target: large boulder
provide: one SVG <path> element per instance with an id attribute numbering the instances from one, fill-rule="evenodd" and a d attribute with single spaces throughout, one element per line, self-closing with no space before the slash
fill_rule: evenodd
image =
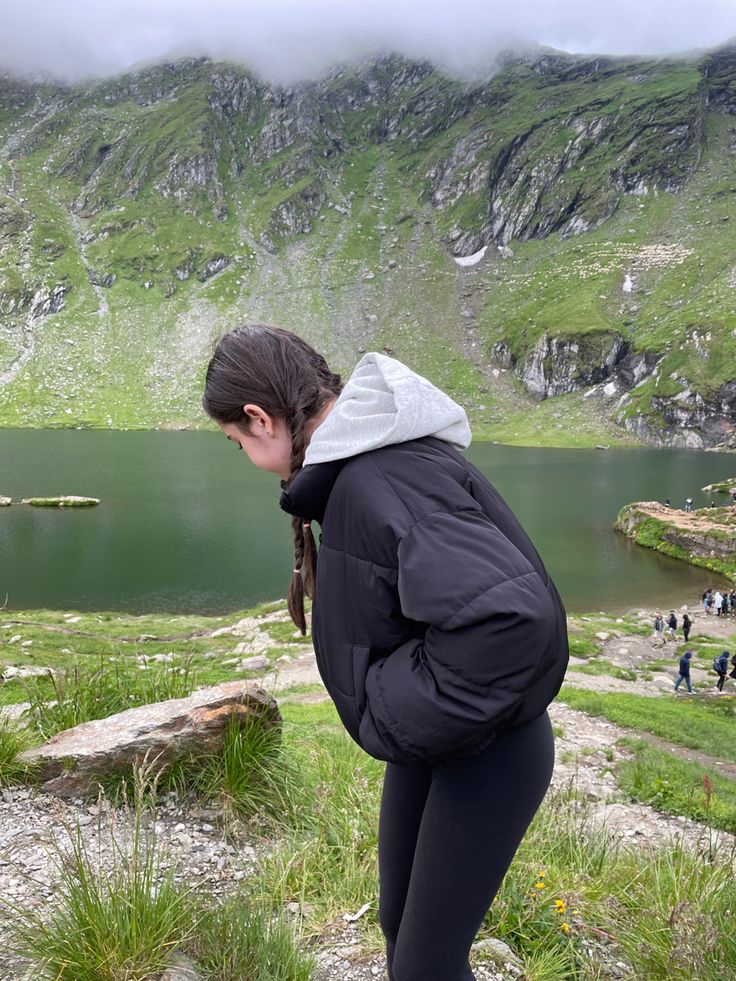
<path id="1" fill-rule="evenodd" d="M 147 753 L 162 766 L 193 753 L 199 755 L 214 753 L 219 749 L 224 731 L 231 718 L 236 717 L 244 721 L 256 717 L 266 726 L 278 725 L 281 719 L 276 702 L 252 682 L 234 681 L 196 691 L 186 698 L 172 699 L 127 710 L 107 718 L 87 722 L 59 733 L 41 746 L 23 751 L 19 756 L 21 762 L 38 765 L 42 790 L 61 797 L 78 797 L 97 792 L 97 781 L 102 775 L 130 774 L 134 763 L 142 761 Z"/>

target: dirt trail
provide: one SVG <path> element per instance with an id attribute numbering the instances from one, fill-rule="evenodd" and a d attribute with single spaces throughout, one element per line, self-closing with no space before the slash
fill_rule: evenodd
<path id="1" fill-rule="evenodd" d="M 666 506 L 658 502 L 638 502 L 635 506 L 639 511 L 659 520 L 675 525 L 680 528 L 700 533 L 704 533 L 711 529 L 723 531 L 724 526 L 736 530 L 736 509 L 725 507 L 705 508 L 690 512 L 680 509 Z"/>

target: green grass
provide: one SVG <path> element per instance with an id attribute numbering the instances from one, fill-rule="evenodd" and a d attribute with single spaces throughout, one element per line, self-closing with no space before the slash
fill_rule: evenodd
<path id="1" fill-rule="evenodd" d="M 603 675 L 627 681 L 637 681 L 637 672 L 632 669 L 613 664 L 605 659 L 598 659 L 584 665 L 576 665 L 571 667 L 569 671 L 593 675 Z"/>
<path id="2" fill-rule="evenodd" d="M 634 759 L 620 762 L 617 768 L 617 778 L 622 790 L 632 798 L 649 804 L 657 810 L 670 814 L 683 815 L 689 818 L 729 832 L 736 833 L 736 781 L 720 775 L 716 766 L 704 767 L 657 748 L 643 740 L 624 739 L 621 743 L 633 751 Z"/>
<path id="3" fill-rule="evenodd" d="M 736 746 L 732 738 L 736 703 L 732 695 L 725 695 L 708 702 L 663 698 L 655 698 L 626 693 L 600 693 L 584 691 L 565 684 L 559 698 L 573 708 L 597 717 L 603 717 L 617 725 L 648 732 L 676 744 L 701 751 L 714 757 L 736 763 Z"/>
<path id="4" fill-rule="evenodd" d="M 34 769 L 18 759 L 19 754 L 24 750 L 31 747 L 36 742 L 28 728 L 10 722 L 4 715 L 0 720 L 0 787 L 15 786 L 24 783 L 32 783 L 34 779 Z"/>

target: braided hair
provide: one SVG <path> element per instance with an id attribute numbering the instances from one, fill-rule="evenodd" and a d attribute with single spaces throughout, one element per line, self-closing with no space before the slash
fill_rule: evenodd
<path id="1" fill-rule="evenodd" d="M 207 414 L 218 423 L 235 423 L 247 431 L 248 423 L 244 410 L 244 404 L 253 403 L 275 418 L 283 420 L 291 435 L 290 473 L 284 484 L 286 488 L 301 470 L 308 443 L 305 427 L 343 390 L 340 376 L 331 371 L 323 357 L 298 335 L 281 328 L 257 324 L 237 328 L 220 338 L 208 366 L 202 403 Z M 295 559 L 288 595 L 289 613 L 302 634 L 306 634 L 304 596 L 314 597 L 316 585 L 316 545 L 309 520 L 295 515 L 292 519 Z"/>

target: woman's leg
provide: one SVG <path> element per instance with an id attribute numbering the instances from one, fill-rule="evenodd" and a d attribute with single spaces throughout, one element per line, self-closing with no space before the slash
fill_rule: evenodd
<path id="1" fill-rule="evenodd" d="M 435 765 L 422 817 L 392 961 L 392 981 L 472 981 L 473 975 L 468 962 L 469 950 L 484 916 L 490 906 L 524 834 L 548 789 L 554 762 L 554 740 L 547 712 L 528 725 L 500 733 L 490 747 L 479 755 Z"/>
<path id="2" fill-rule="evenodd" d="M 428 765 L 409 767 L 390 764 L 386 765 L 380 814 L 378 848 L 379 870 L 379 919 L 386 941 L 388 970 L 390 981 L 394 981 L 392 966 L 395 945 L 401 921 L 413 863 L 417 837 L 431 781 L 431 769 Z"/>

